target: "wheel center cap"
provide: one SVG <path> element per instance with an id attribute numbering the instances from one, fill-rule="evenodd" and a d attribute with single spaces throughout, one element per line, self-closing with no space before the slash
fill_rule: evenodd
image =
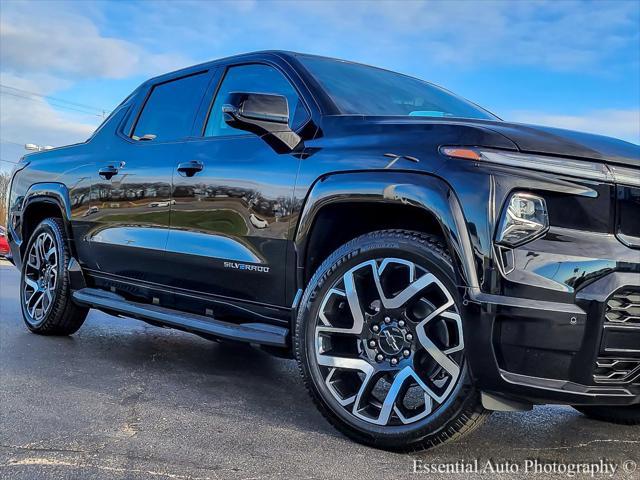
<path id="1" fill-rule="evenodd" d="M 405 334 L 398 326 L 386 326 L 380 331 L 378 341 L 379 347 L 386 355 L 393 356 L 401 352 L 407 343 Z"/>

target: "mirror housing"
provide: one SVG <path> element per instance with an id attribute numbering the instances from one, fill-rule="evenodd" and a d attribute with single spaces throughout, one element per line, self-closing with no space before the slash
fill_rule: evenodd
<path id="1" fill-rule="evenodd" d="M 289 153 L 296 149 L 303 141 L 289 126 L 289 111 L 287 99 L 282 95 L 258 93 L 238 92 L 233 92 L 228 95 L 225 103 L 222 107 L 225 123 L 231 127 L 253 133 L 261 137 L 278 153 Z"/>

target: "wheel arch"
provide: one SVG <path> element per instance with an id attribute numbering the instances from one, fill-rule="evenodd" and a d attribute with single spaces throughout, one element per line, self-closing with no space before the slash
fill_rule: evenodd
<path id="1" fill-rule="evenodd" d="M 46 218 L 53 217 L 61 218 L 64 224 L 65 229 L 65 233 L 68 239 L 72 238 L 70 225 L 71 213 L 71 208 L 68 189 L 64 184 L 51 182 L 52 183 L 38 183 L 31 186 L 26 193 L 22 205 L 19 221 L 16 229 L 20 240 L 19 246 L 22 257 L 31 234 L 40 222 Z"/>
<path id="2" fill-rule="evenodd" d="M 370 231 L 392 228 L 410 229 L 441 236 L 454 260 L 458 285 L 477 288 L 479 283 L 473 260 L 473 252 L 462 210 L 454 193 L 446 182 L 436 176 L 411 173 L 381 171 L 383 172 L 339 173 L 323 177 L 314 184 L 305 201 L 295 234 L 296 262 L 296 287 L 302 289 L 317 267 L 331 252 L 347 241 Z M 328 243 L 320 241 L 328 228 L 336 233 Z M 321 243 L 325 248 L 320 251 L 315 250 Z"/>

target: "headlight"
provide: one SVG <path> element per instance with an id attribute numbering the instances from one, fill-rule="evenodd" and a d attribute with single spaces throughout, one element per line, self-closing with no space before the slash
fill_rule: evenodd
<path id="1" fill-rule="evenodd" d="M 511 196 L 503 212 L 499 227 L 496 236 L 496 242 L 507 246 L 514 247 L 530 241 L 546 232 L 549 227 L 548 217 L 545 200 L 541 197 L 527 193 L 514 193 Z"/>

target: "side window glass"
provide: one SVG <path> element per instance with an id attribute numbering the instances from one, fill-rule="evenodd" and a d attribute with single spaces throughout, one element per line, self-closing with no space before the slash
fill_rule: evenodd
<path id="1" fill-rule="evenodd" d="M 289 109 L 289 124 L 294 131 L 307 120 L 309 115 L 297 92 L 285 77 L 277 70 L 270 66 L 259 64 L 251 64 L 232 67 L 228 69 L 218 91 L 207 121 L 204 134 L 205 137 L 239 135 L 251 135 L 250 133 L 233 128 L 226 124 L 222 112 L 222 107 L 230 92 L 244 92 L 278 94 L 287 97 Z"/>
<path id="2" fill-rule="evenodd" d="M 190 135 L 194 117 L 207 85 L 208 75 L 204 72 L 164 83 L 154 86 L 145 104 L 136 124 L 132 138 L 138 140 L 146 135 L 148 139 L 152 139 L 156 141 L 164 141 L 180 139 Z"/>

